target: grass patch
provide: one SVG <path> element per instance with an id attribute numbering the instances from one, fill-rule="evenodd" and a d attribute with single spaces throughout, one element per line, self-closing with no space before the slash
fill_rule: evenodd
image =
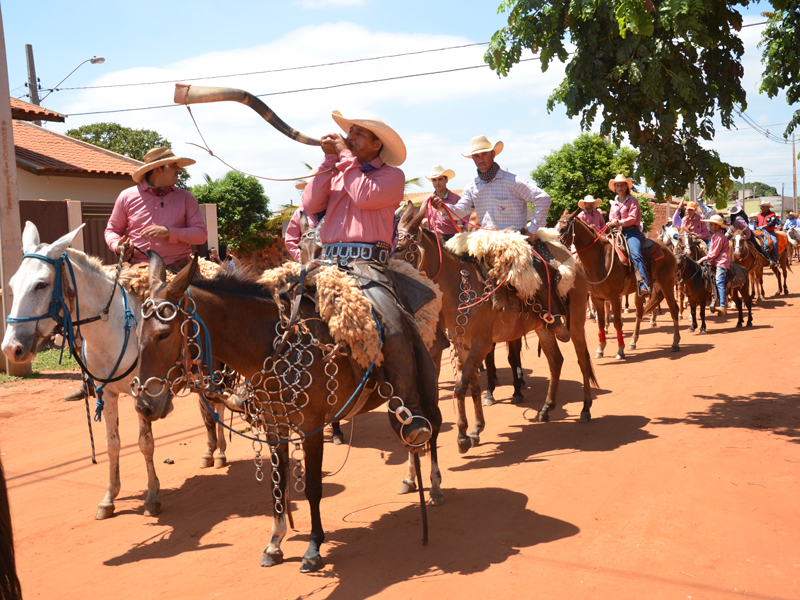
<path id="1" fill-rule="evenodd" d="M 61 355 L 61 349 L 53 348 L 38 353 L 32 364 L 32 371 L 31 375 L 23 377 L 9 375 L 0 371 L 0 385 L 17 381 L 36 378 L 45 370 L 65 371 L 72 372 L 81 370 L 74 358 L 69 356 L 69 352 L 65 349 L 62 363 L 59 365 L 59 358 Z"/>

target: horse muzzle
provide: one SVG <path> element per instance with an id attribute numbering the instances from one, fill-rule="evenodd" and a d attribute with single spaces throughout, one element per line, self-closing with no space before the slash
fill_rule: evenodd
<path id="1" fill-rule="evenodd" d="M 155 421 L 165 417 L 172 412 L 174 408 L 173 401 L 173 395 L 169 387 L 160 380 L 156 378 L 150 378 L 142 384 L 137 376 L 131 382 L 131 392 L 135 400 L 135 407 L 138 413 L 149 421 Z"/>
<path id="2" fill-rule="evenodd" d="M 19 364 L 28 362 L 35 358 L 38 338 L 35 334 L 35 330 L 28 335 L 21 335 L 11 324 L 7 324 L 7 327 L 2 345 L 2 350 L 5 355 L 11 362 Z"/>

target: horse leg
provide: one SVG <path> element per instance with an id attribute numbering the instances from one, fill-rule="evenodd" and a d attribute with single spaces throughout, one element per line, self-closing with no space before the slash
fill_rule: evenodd
<path id="1" fill-rule="evenodd" d="M 598 330 L 599 344 L 595 354 L 595 358 L 602 358 L 607 343 L 606 340 L 606 330 L 607 326 L 606 321 L 607 315 L 605 309 L 605 301 L 591 296 L 591 302 L 595 309 L 597 316 Z"/>
<path id="2" fill-rule="evenodd" d="M 260 563 L 262 567 L 269 567 L 283 563 L 283 555 L 280 545 L 287 532 L 286 515 L 288 501 L 286 492 L 287 484 L 289 452 L 286 444 L 279 444 L 273 449 L 278 462 L 275 468 L 278 478 L 279 501 L 276 497 L 273 481 L 272 462 L 274 458 L 271 453 L 266 462 L 267 466 L 266 480 L 268 481 L 272 496 L 273 514 L 271 538 L 269 544 L 263 553 Z M 312 478 L 307 475 L 307 480 Z"/>
<path id="3" fill-rule="evenodd" d="M 493 393 L 496 388 L 496 383 L 498 380 L 494 353 L 496 345 L 492 343 L 492 348 L 486 356 L 484 362 L 486 367 L 487 381 L 487 389 L 484 402 L 484 406 L 491 406 L 495 403 L 495 399 Z"/>
<path id="4" fill-rule="evenodd" d="M 212 466 L 214 461 L 213 456 L 217 446 L 217 438 L 216 425 L 210 410 L 203 398 L 198 400 L 202 418 L 206 428 L 207 438 L 207 442 L 206 449 L 201 458 L 200 468 L 208 468 Z"/>
<path id="5" fill-rule="evenodd" d="M 431 483 L 430 496 L 427 504 L 430 506 L 441 506 L 444 502 L 444 496 L 441 488 L 442 476 L 438 464 L 438 450 L 437 445 L 438 435 L 439 431 L 435 431 L 429 443 L 429 448 L 431 460 L 431 473 L 430 477 Z"/>
<path id="6" fill-rule="evenodd" d="M 664 294 L 671 317 L 673 321 L 673 342 L 671 348 L 672 353 L 680 350 L 680 336 L 678 316 L 678 307 L 675 299 L 674 294 L 668 294 L 665 290 Z M 671 289 L 672 285 L 667 286 L 662 286 L 663 290 Z"/>
<path id="7" fill-rule="evenodd" d="M 612 306 L 613 318 L 616 334 L 618 346 L 618 351 L 615 358 L 620 360 L 625 358 L 624 348 L 623 325 L 621 310 L 621 298 L 616 298 L 611 301 Z"/>
<path id="8" fill-rule="evenodd" d="M 643 302 L 641 297 L 637 293 L 635 296 L 636 318 L 633 338 L 628 346 L 628 350 L 635 350 L 638 340 L 640 332 L 641 323 L 643 319 Z"/>
<path id="9" fill-rule="evenodd" d="M 118 396 L 109 390 L 104 395 L 105 406 L 103 411 L 106 431 L 107 451 L 109 462 L 109 479 L 106 495 L 99 505 L 94 519 L 101 520 L 110 517 L 114 511 L 114 501 L 121 489 L 119 466 L 120 446 L 118 408 Z"/>
<path id="10" fill-rule="evenodd" d="M 742 299 L 740 296 L 739 290 L 734 289 L 732 292 L 733 297 L 738 313 L 738 318 L 736 328 L 741 328 L 743 325 L 744 317 L 743 319 Z"/>
<path id="11" fill-rule="evenodd" d="M 688 331 L 693 332 L 697 329 L 696 308 L 696 304 L 691 302 L 690 301 L 691 324 Z M 705 307 L 703 305 L 703 313 Z"/>
<path id="12" fill-rule="evenodd" d="M 320 548 L 325 538 L 321 522 L 320 505 L 322 494 L 323 437 L 321 432 L 305 440 L 304 445 L 305 454 L 306 482 L 305 494 L 309 504 L 312 527 L 310 537 L 309 546 L 303 557 L 300 572 L 307 573 L 316 571 L 322 567 L 323 562 L 320 553 Z"/>
<path id="13" fill-rule="evenodd" d="M 224 418 L 225 410 L 225 406 L 221 403 L 216 403 L 215 408 L 219 417 L 219 421 L 216 428 L 217 438 L 217 442 L 216 447 L 218 451 L 216 458 L 214 460 L 214 468 L 220 468 L 225 467 L 227 463 L 226 451 L 227 447 L 227 442 L 225 438 Z"/>
<path id="14" fill-rule="evenodd" d="M 560 375 L 563 362 L 563 355 L 561 354 L 559 346 L 554 334 L 544 328 L 538 328 L 537 333 L 542 349 L 547 359 L 550 372 L 550 379 L 547 394 L 544 405 L 537 414 L 536 421 L 545 422 L 549 421 L 549 412 L 555 408 L 560 380 Z"/>
<path id="15" fill-rule="evenodd" d="M 334 445 L 342 445 L 344 442 L 344 435 L 341 429 L 341 425 L 339 421 L 334 421 L 332 424 L 332 441 Z"/>
<path id="16" fill-rule="evenodd" d="M 511 367 L 513 376 L 514 393 L 512 397 L 512 403 L 518 403 L 523 401 L 522 387 L 524 384 L 523 374 L 521 364 L 521 360 L 522 338 L 517 338 L 519 339 L 507 342 L 508 356 L 508 362 Z"/>
<path id="17" fill-rule="evenodd" d="M 784 263 L 782 267 L 783 273 L 783 289 L 784 295 L 788 295 L 789 293 L 787 284 L 788 280 L 788 271 L 786 263 Z"/>
<path id="18" fill-rule="evenodd" d="M 417 488 L 415 476 L 416 472 L 415 473 L 414 459 L 413 461 L 414 454 L 408 452 L 407 473 L 398 490 L 397 494 L 402 495 L 415 492 Z"/>
<path id="19" fill-rule="evenodd" d="M 748 319 L 746 324 L 747 328 L 752 326 L 752 298 L 749 293 L 747 286 L 742 289 L 742 294 L 744 298 L 745 303 L 747 307 L 748 315 Z"/>
<path id="20" fill-rule="evenodd" d="M 152 432 L 152 423 L 147 419 L 139 414 L 139 448 L 145 458 L 148 478 L 148 492 L 145 501 L 145 505 L 144 516 L 157 516 L 161 511 L 161 503 L 158 498 L 158 492 L 160 488 L 160 484 L 155 471 L 153 456 L 154 454 L 154 440 Z"/>
<path id="21" fill-rule="evenodd" d="M 701 325 L 699 333 L 706 333 L 706 302 L 701 300 L 700 305 L 700 309 Z"/>
<path id="22" fill-rule="evenodd" d="M 477 447 L 480 443 L 480 433 L 485 429 L 485 421 L 482 408 L 480 382 L 476 369 L 470 380 L 470 390 L 472 395 L 475 417 L 475 424 L 469 436 L 471 447 Z"/>

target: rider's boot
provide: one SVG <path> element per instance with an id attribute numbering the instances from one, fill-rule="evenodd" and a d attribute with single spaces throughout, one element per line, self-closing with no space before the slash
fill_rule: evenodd
<path id="1" fill-rule="evenodd" d="M 64 401 L 77 401 L 85 398 L 87 394 L 87 389 L 86 384 L 87 383 L 83 382 L 80 387 L 76 390 L 69 394 L 64 397 Z"/>

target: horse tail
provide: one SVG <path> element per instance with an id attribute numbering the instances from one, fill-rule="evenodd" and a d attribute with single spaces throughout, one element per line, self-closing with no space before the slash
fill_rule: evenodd
<path id="1" fill-rule="evenodd" d="M 589 371 L 589 376 L 590 386 L 595 389 L 600 389 L 599 383 L 596 377 L 596 373 L 593 367 L 593 365 L 587 346 L 584 350 L 585 355 L 585 359 L 588 365 Z"/>
<path id="2" fill-rule="evenodd" d="M 656 282 L 653 286 L 649 299 L 645 305 L 643 311 L 643 315 L 646 315 L 652 312 L 665 298 L 663 291 L 660 285 Z"/>
<path id="3" fill-rule="evenodd" d="M 0 462 L 0 599 L 5 600 L 21 600 L 22 596 L 21 587 L 16 571 L 13 537 L 6 483 L 1 460 Z"/>

